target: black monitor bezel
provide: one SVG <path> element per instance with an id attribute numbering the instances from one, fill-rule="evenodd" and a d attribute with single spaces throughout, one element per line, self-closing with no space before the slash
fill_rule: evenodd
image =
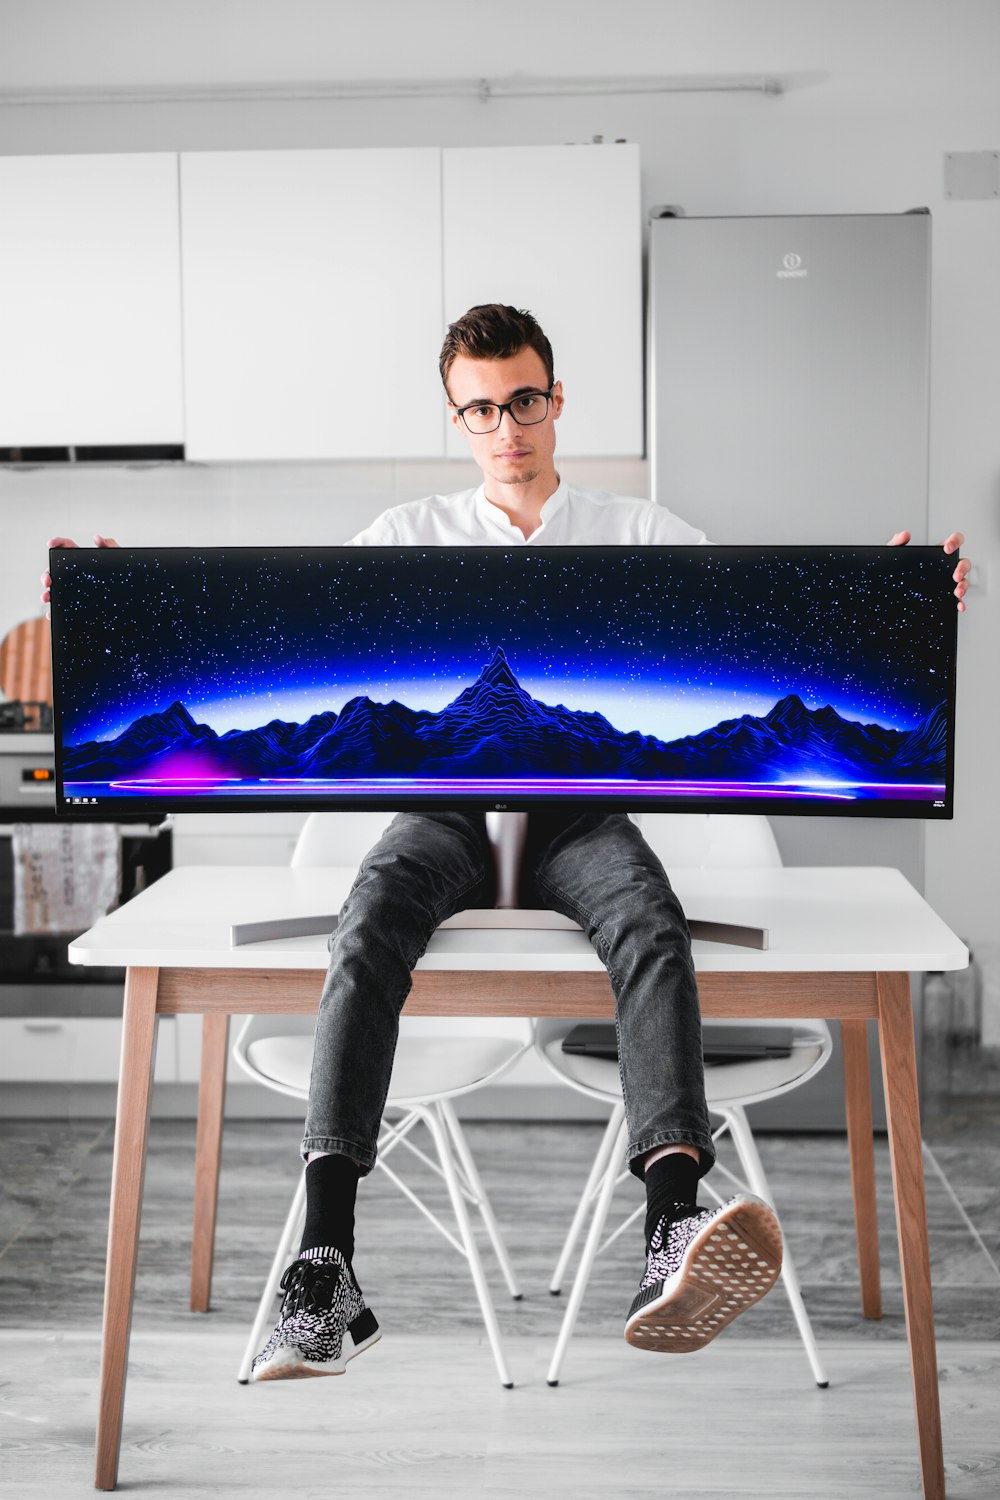
<path id="1" fill-rule="evenodd" d="M 77 822 L 149 821 L 169 813 L 296 813 L 347 811 L 528 811 L 557 806 L 565 809 L 677 813 L 883 818 L 915 818 L 925 821 L 947 821 L 954 817 L 955 717 L 957 693 L 957 607 L 954 612 L 947 643 L 949 664 L 947 769 L 945 795 L 940 804 L 919 800 L 861 798 L 831 805 L 830 801 L 760 796 L 751 798 L 699 797 L 675 798 L 637 794 L 624 809 L 620 794 L 601 797 L 601 793 L 491 797 L 478 792 L 439 798 L 429 794 L 387 797 L 343 796 L 338 798 L 285 794 L 278 799 L 213 796 L 210 805 L 202 798 L 104 798 L 98 805 L 67 801 L 64 795 L 61 695 L 58 686 L 64 665 L 59 620 L 59 577 L 65 568 L 109 556 L 112 550 L 58 549 L 50 550 L 50 572 L 54 581 L 51 610 L 57 817 Z M 170 560 L 240 554 L 259 559 L 283 553 L 302 554 L 302 546 L 219 546 L 211 547 L 134 547 L 113 549 L 116 567 L 134 555 L 161 557 Z M 712 554 L 762 552 L 790 564 L 796 555 L 821 553 L 841 558 L 885 551 L 880 547 L 807 544 L 759 547 L 734 544 L 711 547 Z M 909 545 L 906 551 L 938 560 L 944 578 L 951 578 L 952 562 L 939 547 Z M 545 547 L 546 552 L 621 551 L 620 547 Z M 322 554 L 356 552 L 352 546 L 308 548 Z M 465 551 L 461 548 L 428 546 L 419 549 L 428 552 Z M 654 549 L 699 553 L 698 545 Z M 365 551 L 400 552 L 411 548 L 383 547 Z M 655 550 L 638 545 L 631 551 Z"/>

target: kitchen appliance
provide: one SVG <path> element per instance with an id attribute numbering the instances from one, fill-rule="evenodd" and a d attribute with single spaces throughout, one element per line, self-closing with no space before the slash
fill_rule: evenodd
<path id="1" fill-rule="evenodd" d="M 882 214 L 694 217 L 666 209 L 654 213 L 650 228 L 647 362 L 648 432 L 652 498 L 703 529 L 714 542 L 859 544 L 884 542 L 902 527 L 928 541 L 928 493 L 931 216 L 926 210 Z M 798 819 L 770 817 L 785 864 L 883 865 L 898 867 L 920 891 L 924 875 L 924 824 L 909 819 Z M 837 1057 L 806 1088 L 756 1109 L 755 1124 L 762 1128 L 842 1128 L 844 1102 L 832 1092 L 841 1075 Z M 881 1079 L 872 1069 L 876 1120 L 882 1123 Z"/>
<path id="2" fill-rule="evenodd" d="M 51 703 L 39 701 L 24 702 L 20 701 L 10 702 L 0 701 L 0 734 L 8 732 L 38 732 L 44 734 L 51 734 L 53 727 L 53 714 Z"/>
<path id="3" fill-rule="evenodd" d="M 14 867 L 12 841 L 14 823 L 55 822 L 55 772 L 53 735 L 27 726 L 50 721 L 50 705 L 3 702 L 0 709 L 0 809 L 0 1016 L 120 1015 L 125 971 L 118 968 L 85 969 L 68 964 L 67 945 L 77 934 L 15 934 L 14 930 Z M 170 821 L 147 821 L 121 825 L 122 859 L 121 903 L 128 899 L 172 867 L 172 842 Z"/>
<path id="4" fill-rule="evenodd" d="M 47 704 L 29 705 L 18 702 L 1 702 L 0 707 L 0 820 L 7 823 L 54 819 L 55 787 L 54 738 L 51 729 L 51 707 Z M 30 728 L 32 718 L 47 724 L 47 732 Z M 45 712 L 43 720 L 36 710 Z"/>

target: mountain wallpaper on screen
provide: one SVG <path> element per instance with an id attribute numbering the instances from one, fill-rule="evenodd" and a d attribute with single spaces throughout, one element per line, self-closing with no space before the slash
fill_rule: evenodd
<path id="1" fill-rule="evenodd" d="M 65 775 L 71 782 L 127 782 L 137 779 L 304 779 L 364 776 L 439 778 L 566 778 L 774 783 L 784 780 L 845 781 L 860 795 L 865 784 L 944 782 L 947 739 L 946 704 L 937 705 L 914 729 L 903 731 L 845 718 L 829 705 L 810 710 L 794 692 L 781 697 L 765 715 L 725 719 L 698 733 L 665 742 L 651 735 L 616 728 L 603 714 L 547 704 L 530 695 L 520 684 L 503 649 L 498 647 L 477 678 L 440 711 L 415 709 L 397 701 L 379 703 L 366 696 L 352 697 L 338 712 L 318 712 L 302 724 L 277 718 L 256 728 L 219 733 L 194 718 L 181 702 L 137 718 L 117 737 L 65 746 Z"/>

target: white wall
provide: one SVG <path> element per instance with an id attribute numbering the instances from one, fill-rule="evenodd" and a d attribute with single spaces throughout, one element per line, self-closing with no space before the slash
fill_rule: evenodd
<path id="1" fill-rule="evenodd" d="M 995 665 L 1000 609 L 997 412 L 1000 408 L 1000 201 L 950 202 L 943 197 L 943 153 L 1000 148 L 996 63 L 1000 53 L 1000 6 L 993 0 L 731 0 L 514 0 L 485 14 L 438 1 L 377 0 L 361 10 L 313 0 L 115 0 L 76 5 L 70 0 L 0 1 L 0 89 L 287 83 L 307 80 L 767 72 L 788 82 L 785 94 L 686 94 L 478 101 L 178 100 L 0 103 L 0 150 L 8 153 L 411 144 L 548 143 L 625 136 L 641 144 L 645 201 L 683 205 L 689 214 L 898 211 L 925 204 L 934 215 L 931 533 L 961 527 L 979 567 L 980 585 L 962 622 L 957 818 L 927 830 L 927 893 L 948 921 L 973 940 L 993 935 L 996 923 L 998 796 L 994 764 L 1000 721 Z M 55 531 L 86 537 L 96 527 L 132 542 L 337 541 L 390 502 L 472 481 L 467 467 L 378 464 L 19 475 L 0 472 L 0 626 L 32 612 L 44 540 Z M 637 494 L 646 483 L 644 464 L 572 465 L 578 478 Z M 586 234 L 586 204 L 565 232 Z M 544 243 L 539 256 L 559 256 L 559 243 Z M 497 212 L 517 215 L 517 203 L 503 202 Z"/>

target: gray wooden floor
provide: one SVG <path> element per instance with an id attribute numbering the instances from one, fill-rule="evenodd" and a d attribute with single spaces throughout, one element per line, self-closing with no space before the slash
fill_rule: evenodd
<path id="1" fill-rule="evenodd" d="M 555 1391 L 543 1383 L 549 1341 L 523 1338 L 510 1348 L 516 1388 L 504 1391 L 494 1379 L 488 1349 L 470 1334 L 390 1335 L 351 1364 L 343 1378 L 240 1387 L 233 1378 L 233 1350 L 221 1327 L 180 1332 L 153 1329 L 133 1335 L 120 1474 L 122 1493 L 173 1500 L 344 1500 L 455 1497 L 465 1500 L 627 1500 L 656 1496 L 817 1500 L 910 1500 L 920 1492 L 906 1351 L 901 1344 L 864 1345 L 839 1339 L 827 1348 L 832 1386 L 821 1392 L 807 1379 L 798 1350 L 770 1340 L 722 1339 L 701 1354 L 683 1359 L 641 1354 L 617 1339 L 579 1338 L 565 1379 Z M 0 1390 L 0 1488 L 12 1500 L 76 1500 L 91 1492 L 98 1347 L 94 1333 L 7 1334 L 0 1334 L 6 1377 Z M 1000 1467 L 995 1417 L 1000 1355 L 995 1344 L 948 1343 L 940 1351 L 948 1500 L 985 1500 L 998 1494 Z"/>
<path id="2" fill-rule="evenodd" d="M 0 1326 L 96 1329 L 101 1311 L 113 1124 L 101 1121 L 0 1121 Z M 885 1316 L 876 1324 L 860 1317 L 847 1152 L 843 1136 L 761 1135 L 758 1144 L 817 1335 L 844 1334 L 870 1342 L 905 1337 L 887 1148 L 883 1138 L 876 1143 Z M 936 1316 L 939 1336 L 1000 1341 L 1000 1105 L 960 1107 L 926 1126 L 932 1157 L 925 1164 Z M 472 1124 L 466 1131 L 523 1284 L 524 1301 L 511 1304 L 488 1256 L 485 1260 L 505 1333 L 554 1337 L 561 1303 L 547 1294 L 548 1280 L 601 1130 L 592 1124 Z M 356 1270 L 381 1323 L 404 1333 L 440 1332 L 442 1326 L 478 1330 L 478 1306 L 462 1261 L 378 1171 L 360 1186 Z M 212 1320 L 242 1327 L 252 1314 L 300 1168 L 295 1129 L 286 1122 L 237 1121 L 227 1126 L 223 1152 Z M 186 1313 L 194 1123 L 164 1119 L 151 1126 L 134 1326 L 177 1328 Z M 599 1260 L 582 1310 L 581 1332 L 618 1336 L 642 1268 L 641 1225 L 636 1225 Z M 794 1322 L 780 1289 L 739 1320 L 739 1332 L 754 1337 L 795 1336 Z M 642 1202 L 640 1185 L 630 1178 L 616 1195 L 622 1213 Z M 401 1170 L 418 1190 L 429 1181 L 427 1170 L 408 1160 Z M 428 1196 L 444 1207 L 443 1195 L 432 1180 Z"/>
<path id="3" fill-rule="evenodd" d="M 122 1488 L 186 1500 L 237 1492 L 247 1500 L 278 1496 L 543 1496 L 558 1500 L 659 1495 L 901 1497 L 920 1491 L 886 1148 L 877 1143 L 885 1317 L 867 1324 L 859 1314 L 845 1140 L 837 1136 L 761 1136 L 758 1143 L 833 1383 L 827 1392 L 815 1389 L 780 1288 L 702 1354 L 682 1360 L 637 1353 L 621 1340 L 622 1322 L 641 1270 L 640 1230 L 623 1235 L 596 1269 L 558 1391 L 543 1382 L 563 1304 L 547 1293 L 548 1276 L 599 1133 L 590 1125 L 469 1125 L 468 1135 L 524 1285 L 525 1299 L 513 1304 L 486 1260 L 517 1388 L 499 1388 L 464 1264 L 378 1172 L 361 1184 L 357 1268 L 385 1337 L 340 1379 L 241 1388 L 234 1376 L 256 1298 L 299 1167 L 287 1122 L 238 1122 L 226 1128 L 214 1303 L 207 1317 L 186 1311 L 193 1125 L 161 1120 L 152 1125 L 122 1465 Z M 0 1121 L 0 1495 L 61 1500 L 89 1492 L 112 1129 L 109 1121 Z M 927 1187 L 950 1498 L 1000 1496 L 1000 1134 L 996 1101 L 972 1100 L 928 1121 Z M 618 1193 L 623 1211 L 642 1200 L 631 1180 Z M 415 1187 L 427 1178 L 417 1163 L 405 1173 Z"/>

